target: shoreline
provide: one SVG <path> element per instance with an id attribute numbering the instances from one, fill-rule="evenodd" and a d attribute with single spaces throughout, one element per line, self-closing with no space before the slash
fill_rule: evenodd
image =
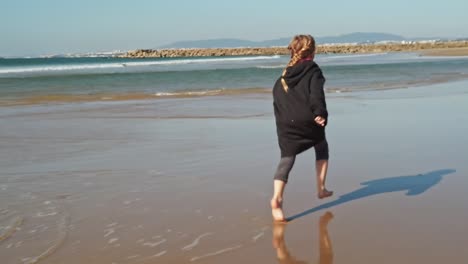
<path id="1" fill-rule="evenodd" d="M 77 103 L 106 102 L 119 102 L 155 100 L 176 99 L 180 99 L 224 97 L 236 98 L 254 96 L 268 96 L 271 92 L 271 88 L 261 87 L 253 87 L 251 88 L 235 88 L 208 90 L 202 90 L 180 91 L 152 93 L 152 92 L 105 92 L 90 94 L 51 94 L 33 95 L 4 100 L 0 100 L 0 108 L 7 107 L 23 106 L 42 105 L 51 105 Z M 383 86 L 373 86 L 356 88 L 348 87 L 327 87 L 326 94 L 330 96 L 338 95 L 343 96 L 352 96 L 357 93 L 364 92 L 373 92 L 404 89 L 435 85 L 443 83 L 449 83 L 467 80 L 468 75 L 446 75 L 444 79 L 441 75 L 437 79 L 423 80 L 415 82 L 387 84 Z"/>
<path id="2" fill-rule="evenodd" d="M 429 52 L 430 56 L 433 54 L 444 54 L 438 56 L 453 56 L 468 55 L 468 41 L 451 41 L 447 42 L 427 42 L 396 43 L 374 44 L 349 44 L 317 45 L 317 54 L 350 54 L 375 53 L 396 52 L 421 51 L 434 50 L 434 53 Z M 290 51 L 285 47 L 248 47 L 244 48 L 201 48 L 179 49 L 143 49 L 133 50 L 116 57 L 123 58 L 166 58 L 189 57 L 201 57 L 248 56 L 259 56 L 263 55 L 267 56 L 276 55 L 288 55 Z M 428 56 L 424 51 L 423 55 Z M 454 51 L 452 52 L 443 52 L 445 51 Z"/>

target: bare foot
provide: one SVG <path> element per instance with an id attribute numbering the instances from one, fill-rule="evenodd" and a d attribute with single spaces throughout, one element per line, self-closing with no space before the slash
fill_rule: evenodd
<path id="1" fill-rule="evenodd" d="M 286 220 L 283 213 L 282 206 L 282 200 L 274 199 L 274 197 L 271 201 L 272 215 L 275 222 L 286 222 Z"/>
<path id="2" fill-rule="evenodd" d="M 333 191 L 328 191 L 327 189 L 323 188 L 318 194 L 318 198 L 321 199 L 323 199 L 329 197 L 333 195 Z"/>

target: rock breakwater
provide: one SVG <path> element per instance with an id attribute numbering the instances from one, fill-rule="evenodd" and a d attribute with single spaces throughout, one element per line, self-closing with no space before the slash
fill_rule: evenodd
<path id="1" fill-rule="evenodd" d="M 286 55 L 290 53 L 286 47 L 247 47 L 243 48 L 202 48 L 180 49 L 140 49 L 126 52 L 118 57 L 131 58 L 163 58 L 186 57 L 201 57 L 214 56 L 218 57 L 227 56 L 247 56 L 270 55 Z M 322 45 L 318 45 L 317 49 L 317 53 L 334 53 L 338 54 L 369 53 L 397 52 L 402 51 L 417 51 L 435 49 L 463 48 L 468 47 L 468 41 L 451 41 L 449 42 L 419 42 L 397 43 L 371 44 L 344 44 Z"/>

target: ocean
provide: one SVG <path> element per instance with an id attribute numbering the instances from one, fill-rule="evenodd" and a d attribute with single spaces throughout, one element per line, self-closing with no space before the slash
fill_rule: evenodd
<path id="1" fill-rule="evenodd" d="M 132 59 L 108 57 L 56 58 L 0 58 L 0 105 L 96 101 L 147 99 L 175 97 L 191 97 L 261 93 L 269 93 L 275 81 L 281 73 L 288 61 L 288 56 L 243 56 L 239 57 L 152 58 Z M 326 91 L 330 93 L 338 93 L 411 87 L 468 78 L 468 57 L 423 57 L 416 53 L 384 53 L 382 54 L 362 54 L 356 55 L 330 54 L 318 55 L 315 60 L 321 67 L 327 80 Z"/>

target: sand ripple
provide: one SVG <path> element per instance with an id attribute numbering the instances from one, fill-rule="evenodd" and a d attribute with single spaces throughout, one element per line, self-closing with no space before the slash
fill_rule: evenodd
<path id="1" fill-rule="evenodd" d="M 205 254 L 200 256 L 196 256 L 190 259 L 191 262 L 195 261 L 209 257 L 215 256 L 218 255 L 231 251 L 238 249 L 242 247 L 242 245 L 237 245 L 237 246 L 225 248 L 226 249 L 222 249 L 215 252 Z"/>
<path id="2" fill-rule="evenodd" d="M 203 234 L 199 236 L 190 244 L 182 248 L 182 250 L 186 251 L 189 250 L 193 249 L 193 248 L 199 244 L 200 239 L 206 236 L 207 236 L 214 234 L 210 232 L 204 234 Z"/>
<path id="3" fill-rule="evenodd" d="M 33 264 L 37 263 L 51 255 L 63 244 L 67 235 L 67 229 L 68 217 L 64 215 L 65 216 L 62 216 L 58 224 L 58 236 L 56 240 L 54 242 L 52 246 L 51 246 L 40 254 L 38 256 L 30 258 L 23 259 L 23 263 L 26 264 Z"/>
<path id="4" fill-rule="evenodd" d="M 58 201 L 54 201 L 43 199 L 39 196 L 32 193 L 12 192 L 5 196 L 0 196 L 2 203 L 4 200 L 7 209 L 1 210 L 0 219 L 0 243 L 6 243 L 4 247 L 0 248 L 1 263 L 15 263 L 19 262 L 25 264 L 35 264 L 43 261 L 56 252 L 63 244 L 67 235 L 69 226 L 69 215 Z"/>
<path id="5" fill-rule="evenodd" d="M 5 230 L 4 232 L 0 233 L 0 242 L 12 236 L 15 232 L 21 225 L 23 222 L 23 217 L 18 216 L 14 218 L 13 219 L 9 225 L 4 228 Z"/>

